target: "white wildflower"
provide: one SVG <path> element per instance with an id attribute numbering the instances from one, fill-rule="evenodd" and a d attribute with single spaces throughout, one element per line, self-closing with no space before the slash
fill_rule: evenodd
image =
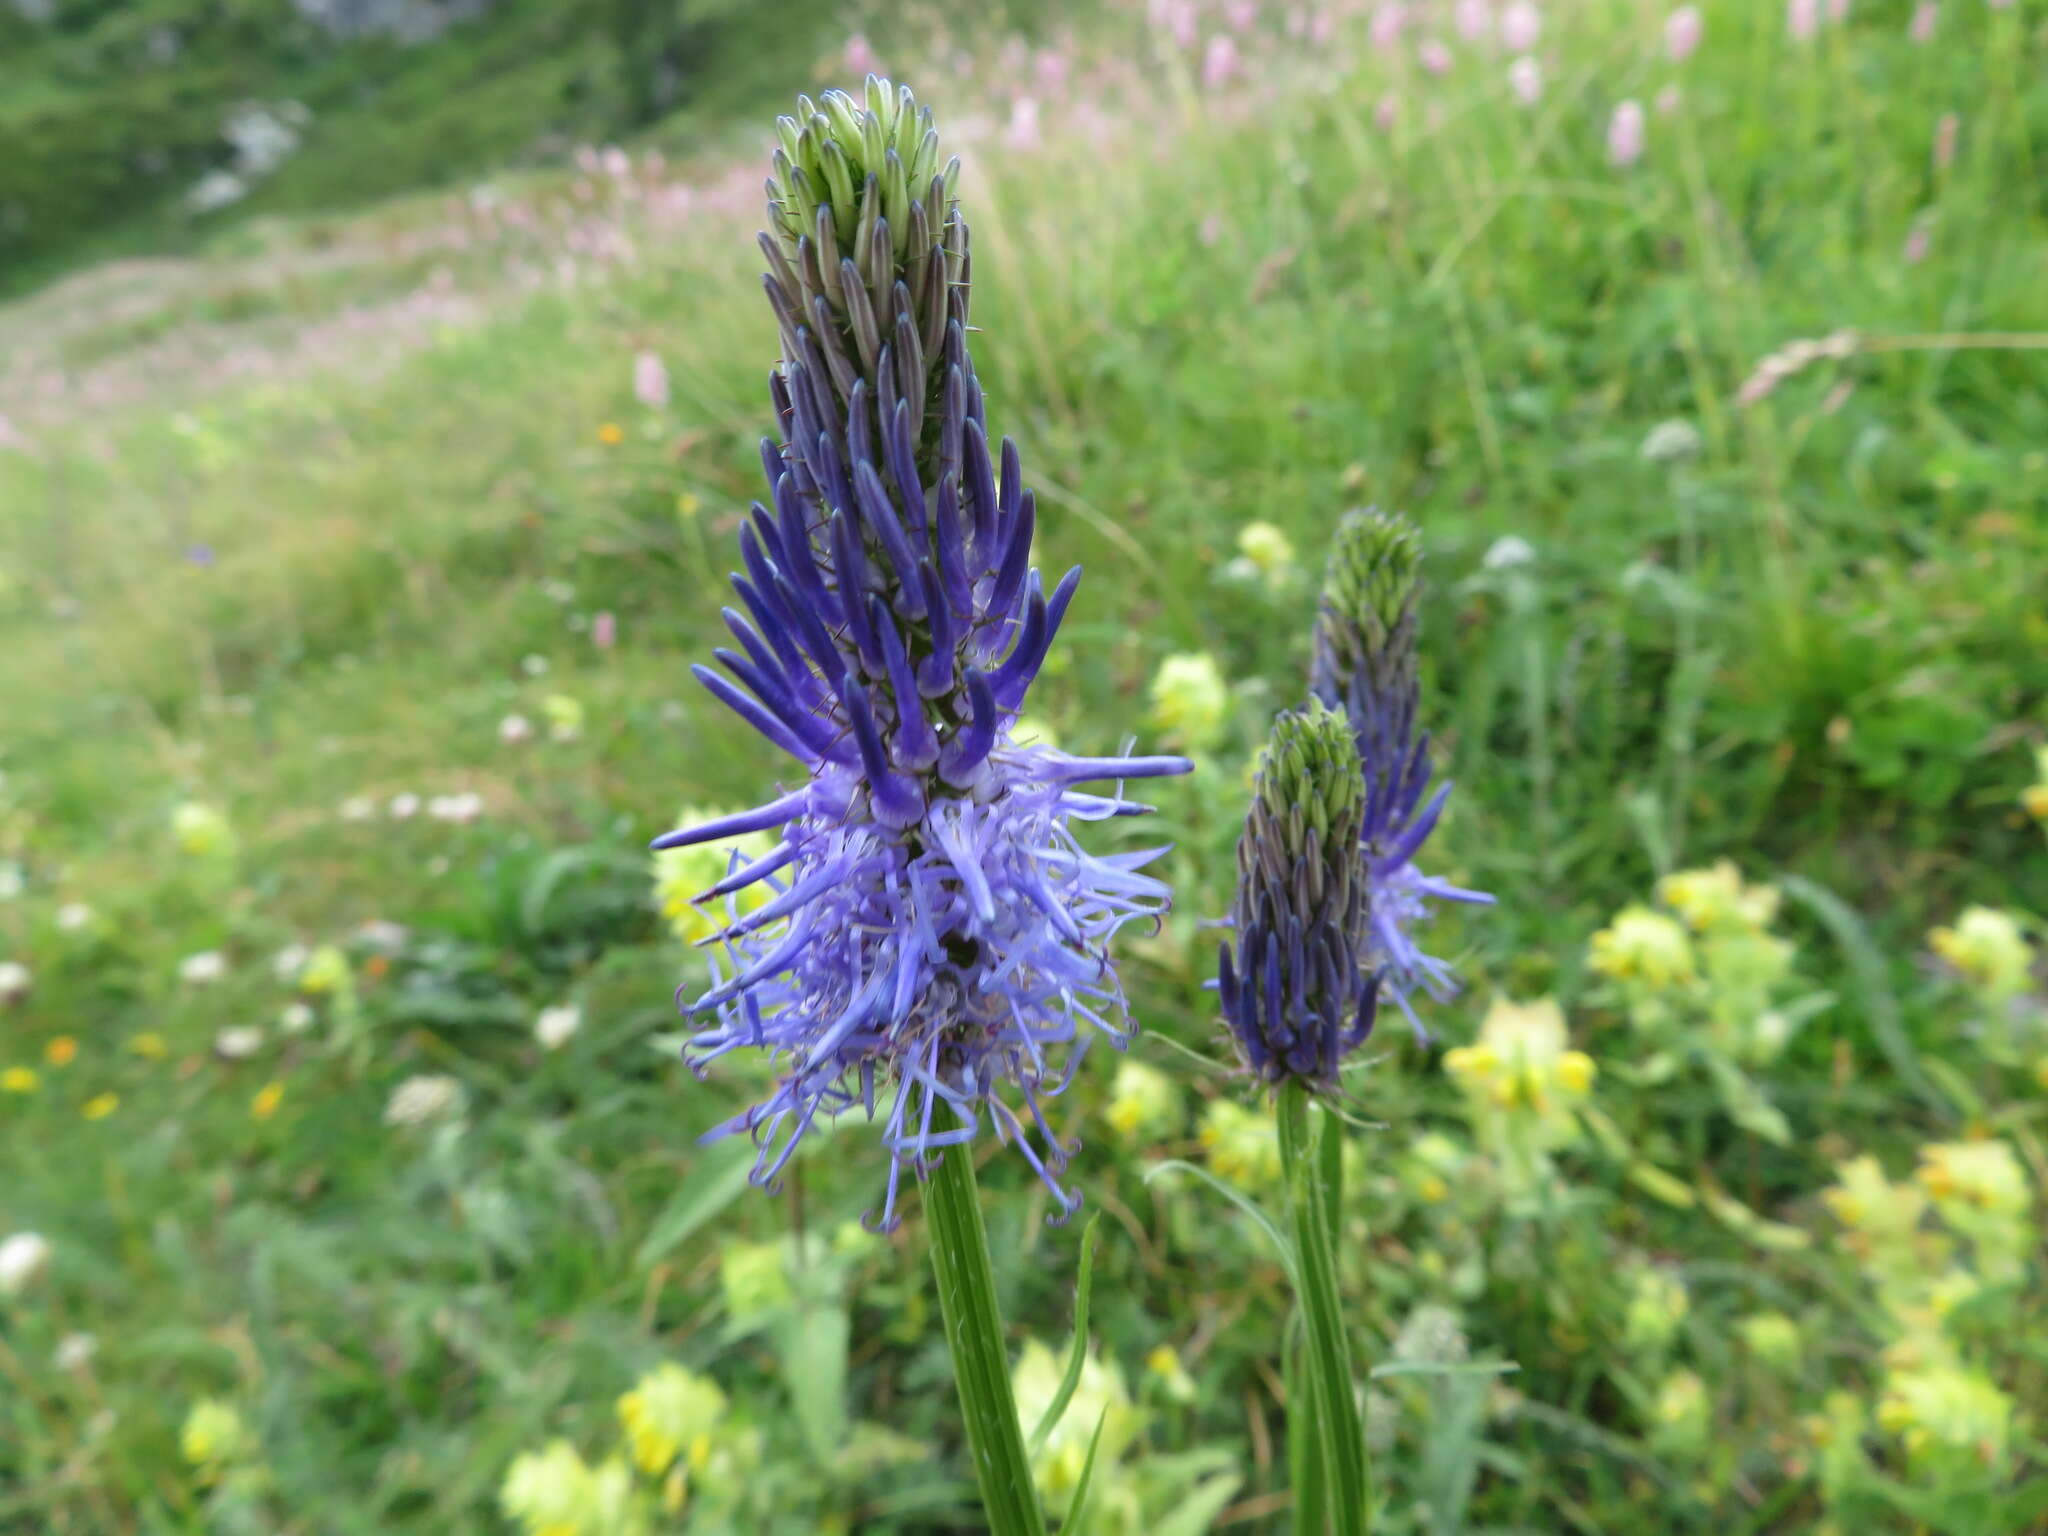
<path id="1" fill-rule="evenodd" d="M 179 962 L 178 975 L 182 981 L 191 985 L 206 985 L 218 981 L 226 974 L 227 966 L 224 956 L 218 951 L 203 951 L 185 957 Z"/>
<path id="2" fill-rule="evenodd" d="M 0 1296 L 18 1296 L 47 1269 L 52 1250 L 47 1240 L 36 1232 L 18 1232 L 0 1241 Z"/>
<path id="3" fill-rule="evenodd" d="M 573 1003 L 543 1009 L 537 1017 L 534 1029 L 536 1039 L 543 1048 L 550 1051 L 557 1050 L 577 1033 L 581 1024 L 581 1009 Z"/>
<path id="4" fill-rule="evenodd" d="M 465 1093 L 459 1081 L 448 1075 L 418 1075 L 402 1081 L 390 1096 L 384 1115 L 385 1124 L 396 1127 L 415 1127 L 460 1115 L 465 1103 Z"/>

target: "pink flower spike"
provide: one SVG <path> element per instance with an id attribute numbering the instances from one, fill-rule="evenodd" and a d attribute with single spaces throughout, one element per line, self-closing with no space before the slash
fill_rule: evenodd
<path id="1" fill-rule="evenodd" d="M 1509 67 L 1507 76 L 1510 89 L 1522 105 L 1532 107 L 1538 103 L 1541 97 L 1543 85 L 1541 66 L 1533 55 L 1525 55 L 1514 60 Z"/>
<path id="2" fill-rule="evenodd" d="M 1449 49 L 1437 38 L 1424 39 L 1418 46 L 1417 53 L 1418 60 L 1425 71 L 1434 76 L 1441 76 L 1449 70 L 1453 61 Z"/>
<path id="3" fill-rule="evenodd" d="M 652 351 L 641 351 L 635 358 L 633 370 L 633 394 L 644 407 L 655 410 L 664 409 L 670 401 L 670 383 L 667 371 L 660 358 Z"/>
<path id="4" fill-rule="evenodd" d="M 870 73 L 879 73 L 879 59 L 863 33 L 855 33 L 846 41 L 843 57 L 843 68 L 856 84 L 861 81 Z"/>
<path id="5" fill-rule="evenodd" d="M 1540 36 L 1542 23 L 1541 14 L 1531 0 L 1513 0 L 1500 15 L 1500 37 L 1505 48 L 1512 53 L 1525 53 L 1533 50 Z"/>
<path id="6" fill-rule="evenodd" d="M 1686 5 L 1673 12 L 1667 20 L 1665 30 L 1666 51 L 1673 63 L 1683 63 L 1697 48 L 1703 36 L 1703 20 L 1698 6 Z"/>
<path id="7" fill-rule="evenodd" d="M 1469 44 L 1483 41 L 1492 29 L 1492 18 L 1488 0 L 1456 0 L 1453 12 L 1454 25 L 1460 37 Z"/>
<path id="8" fill-rule="evenodd" d="M 1913 12 L 1908 33 L 1909 39 L 1915 46 L 1923 46 L 1932 40 L 1938 19 L 1938 7 L 1934 0 L 1920 0 Z"/>
<path id="9" fill-rule="evenodd" d="M 1951 112 L 1943 115 L 1938 121 L 1933 144 L 1932 162 L 1936 172 L 1947 171 L 1955 160 L 1959 128 L 1959 119 L 1956 113 Z"/>
<path id="10" fill-rule="evenodd" d="M 1010 119 L 1004 133 L 1004 142 L 1012 149 L 1028 152 L 1037 149 L 1041 142 L 1039 108 L 1036 99 L 1028 96 L 1018 98 L 1013 104 Z"/>
<path id="11" fill-rule="evenodd" d="M 1818 0 L 1787 0 L 1786 24 L 1788 35 L 1795 41 L 1803 42 L 1811 39 L 1817 31 L 1820 17 Z"/>
<path id="12" fill-rule="evenodd" d="M 593 619 L 591 632 L 594 645 L 601 651 L 609 651 L 615 646 L 617 635 L 617 620 L 611 611 L 600 611 Z"/>
<path id="13" fill-rule="evenodd" d="M 1608 158 L 1611 165 L 1619 169 L 1631 167 L 1641 159 L 1645 142 L 1645 117 L 1640 102 L 1630 99 L 1617 104 L 1611 117 L 1607 135 Z"/>
<path id="14" fill-rule="evenodd" d="M 1216 90 L 1230 83 L 1239 73 L 1241 61 L 1236 42 L 1226 34 L 1211 36 L 1204 53 L 1200 79 L 1205 89 Z"/>

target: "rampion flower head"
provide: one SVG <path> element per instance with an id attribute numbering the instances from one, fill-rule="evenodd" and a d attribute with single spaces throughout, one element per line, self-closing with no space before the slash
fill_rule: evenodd
<path id="1" fill-rule="evenodd" d="M 1422 1034 L 1408 997 L 1417 986 L 1441 997 L 1455 986 L 1448 964 L 1423 952 L 1411 931 L 1427 919 L 1432 901 L 1489 903 L 1493 898 L 1423 874 L 1414 861 L 1440 819 L 1450 784 L 1428 794 L 1432 774 L 1428 734 L 1419 728 L 1419 612 L 1421 540 L 1411 524 L 1399 517 L 1368 509 L 1347 514 L 1336 533 L 1317 617 L 1310 682 L 1314 698 L 1344 713 L 1350 722 L 1365 781 L 1359 835 L 1366 866 L 1370 928 L 1364 962 L 1381 972 L 1382 984 Z"/>
<path id="2" fill-rule="evenodd" d="M 1069 1151 L 1042 1117 L 1095 1033 L 1122 1040 L 1130 1029 L 1106 945 L 1123 923 L 1164 911 L 1167 888 L 1139 871 L 1153 853 L 1090 856 L 1073 837 L 1073 824 L 1143 811 L 1120 794 L 1083 793 L 1079 784 L 1187 771 L 1181 758 L 1082 758 L 1017 740 L 1018 713 L 1079 584 L 1072 571 L 1048 595 L 1030 560 L 1036 508 L 1011 442 L 992 447 L 968 343 L 969 231 L 952 196 L 958 162 L 939 164 L 937 132 L 907 91 L 870 77 L 862 99 L 833 91 L 780 121 L 763 249 L 783 353 L 770 385 L 782 439 L 761 444 L 772 504 L 756 504 L 740 535 L 739 609 L 724 612 L 739 649 L 715 653 L 726 674 L 695 669 L 710 692 L 805 768 L 805 782 L 761 807 L 657 840 L 663 849 L 778 828 L 774 849 L 728 871 L 703 897 L 724 902 L 726 971 L 694 1006 L 717 1016 L 686 1048 L 699 1069 L 732 1050 L 767 1051 L 783 1072 L 770 1096 L 712 1134 L 748 1131 L 762 1148 L 754 1178 L 772 1184 L 816 1119 L 856 1108 L 881 1121 L 892 1164 L 879 1222 L 893 1223 L 900 1175 L 989 1126 L 1021 1147 L 1067 1212 L 1078 1202 L 1056 1178 Z M 747 913 L 732 898 L 764 881 L 772 898 Z"/>
<path id="3" fill-rule="evenodd" d="M 1335 1087 L 1342 1058 L 1370 1034 L 1375 1010 L 1377 979 L 1362 966 L 1370 915 L 1367 872 L 1357 852 L 1367 793 L 1349 723 L 1344 716 L 1312 700 L 1307 711 L 1281 714 L 1260 760 L 1256 786 L 1238 846 L 1238 880 L 1231 918 L 1233 937 L 1220 948 L 1218 985 L 1223 1011 L 1245 1065 L 1262 1080 L 1276 1085 L 1297 1078 L 1326 1089 Z"/>

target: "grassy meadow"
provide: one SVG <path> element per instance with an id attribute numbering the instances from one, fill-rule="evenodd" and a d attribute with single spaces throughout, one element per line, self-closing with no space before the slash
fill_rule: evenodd
<path id="1" fill-rule="evenodd" d="M 1027 1429 L 1070 1347 L 1082 1226 L 1097 1212 L 1087 1372 L 1036 1466 L 1048 1509 L 1064 1510 L 1098 1418 L 1106 1429 L 1084 1529 L 1112 1536 L 1288 1530 L 1284 1274 L 1261 1230 L 1173 1159 L 1270 1193 L 1278 1147 L 1206 993 L 1252 759 L 1276 710 L 1299 701 L 1326 538 L 1347 507 L 1403 507 L 1426 539 L 1425 705 L 1454 795 L 1426 862 L 1498 905 L 1448 909 L 1429 934 L 1465 982 L 1418 1040 L 1391 1014 L 1355 1074 L 1343 1265 L 1386 1533 L 1923 1532 L 2014 1536 L 2048 1521 L 2048 18 L 2037 3 L 1713 0 L 1696 47 L 1651 5 L 1220 6 L 1195 1 L 1084 14 L 1029 41 L 887 14 L 866 29 L 880 66 L 913 85 L 965 162 L 981 380 L 1039 495 L 1038 565 L 1087 573 L 1029 712 L 1072 752 L 1187 750 L 1196 773 L 1149 786 L 1157 817 L 1084 834 L 1095 849 L 1169 840 L 1175 913 L 1119 950 L 1140 1034 L 1127 1058 L 1099 1049 L 1053 1106 L 1085 1212 L 1062 1227 L 1022 1159 L 991 1150 L 980 1172 Z M 857 1115 L 815 1139 L 776 1194 L 746 1185 L 751 1148 L 696 1138 L 758 1096 L 766 1069 L 694 1077 L 677 1060 L 706 926 L 665 897 L 709 882 L 645 852 L 678 813 L 756 804 L 791 767 L 698 687 L 759 470 L 776 342 L 754 243 L 773 112 L 846 68 L 790 45 L 785 84 L 730 135 L 746 155 L 606 151 L 359 209 L 238 221 L 198 253 L 79 268 L 0 309 L 0 1246 L 0 1489 L 0 1533 L 348 1533 L 973 1532 L 979 1518 L 914 1193 L 900 1231 L 871 1235 L 887 1159 Z M 635 1433 L 668 1366 L 687 1372 L 691 1434 Z"/>

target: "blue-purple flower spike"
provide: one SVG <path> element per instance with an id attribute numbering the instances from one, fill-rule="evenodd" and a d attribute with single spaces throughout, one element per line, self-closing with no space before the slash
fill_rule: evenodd
<path id="1" fill-rule="evenodd" d="M 1349 717 L 1364 775 L 1364 805 L 1359 836 L 1368 877 L 1370 922 L 1364 962 L 1380 971 L 1383 988 L 1405 1012 L 1420 1039 L 1428 1037 L 1408 998 L 1417 987 L 1440 998 L 1457 986 L 1449 964 L 1422 951 L 1412 931 L 1428 919 L 1431 901 L 1490 903 L 1494 898 L 1424 874 L 1414 861 L 1439 820 L 1451 786 L 1444 782 L 1432 795 L 1429 733 L 1418 729 L 1419 685 L 1418 653 L 1421 540 L 1406 518 L 1369 509 L 1347 513 L 1335 536 L 1315 629 L 1311 681 L 1312 696 Z"/>
<path id="2" fill-rule="evenodd" d="M 1337 1089 L 1341 1060 L 1369 1036 L 1374 1021 L 1379 979 L 1364 963 L 1370 919 L 1368 877 L 1357 851 L 1366 803 L 1366 789 L 1350 726 L 1344 716 L 1311 699 L 1306 711 L 1279 715 L 1259 762 L 1257 780 L 1237 850 L 1238 878 L 1230 924 L 1233 936 L 1220 951 L 1218 987 L 1222 1010 L 1246 1066 L 1264 1082 L 1277 1086 L 1296 1079 L 1324 1093 Z"/>
<path id="3" fill-rule="evenodd" d="M 685 1047 L 697 1070 L 734 1050 L 766 1051 L 782 1073 L 771 1094 L 711 1134 L 750 1133 L 760 1148 L 754 1181 L 771 1186 L 816 1122 L 856 1107 L 881 1124 L 892 1166 L 875 1225 L 894 1225 L 902 1174 L 988 1129 L 1019 1147 L 1067 1214 L 1079 1203 L 1058 1177 L 1071 1152 L 1044 1113 L 1098 1033 L 1121 1045 L 1133 1029 L 1107 945 L 1121 926 L 1165 912 L 1170 892 L 1142 869 L 1163 850 L 1092 856 L 1075 841 L 1073 825 L 1149 810 L 1124 797 L 1121 781 L 1188 771 L 1179 757 L 1079 758 L 1011 739 L 1020 708 L 1072 601 L 1077 570 L 1047 595 L 1030 558 L 1036 510 L 1011 442 L 993 449 L 968 344 L 969 232 L 952 195 L 959 163 L 940 164 L 931 115 L 905 90 L 870 76 L 863 99 L 832 91 L 781 120 L 762 246 L 783 355 L 769 382 L 782 440 L 761 445 L 772 505 L 756 504 L 740 535 L 739 610 L 724 615 L 741 649 L 715 652 L 729 678 L 699 667 L 706 688 L 807 771 L 806 782 L 755 810 L 657 840 L 657 848 L 779 828 L 781 845 L 705 894 L 726 899 L 725 962 L 693 1009 L 717 1015 Z M 760 880 L 772 898 L 745 916 L 731 894 Z"/>

